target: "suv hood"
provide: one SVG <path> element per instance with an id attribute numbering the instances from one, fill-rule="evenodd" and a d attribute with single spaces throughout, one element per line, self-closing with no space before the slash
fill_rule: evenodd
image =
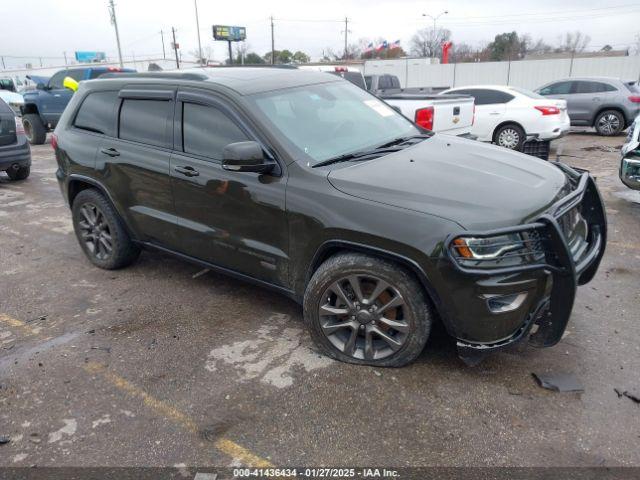
<path id="1" fill-rule="evenodd" d="M 344 193 L 358 197 L 445 218 L 456 222 L 467 229 L 485 229 L 516 225 L 531 220 L 553 203 L 567 179 L 558 168 L 543 160 L 499 147 L 450 136 L 436 135 L 406 149 L 372 160 L 334 168 L 328 175 L 328 179 L 335 188 Z"/>

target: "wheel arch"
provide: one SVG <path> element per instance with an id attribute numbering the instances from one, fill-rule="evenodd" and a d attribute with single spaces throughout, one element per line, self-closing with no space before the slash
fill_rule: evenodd
<path id="1" fill-rule="evenodd" d="M 525 128 L 518 122 L 514 120 L 505 120 L 498 124 L 494 129 L 491 137 L 493 142 L 495 143 L 496 141 L 496 135 L 499 129 L 507 125 L 514 125 L 520 128 L 524 132 L 525 136 L 525 141 L 527 133 Z"/>
<path id="2" fill-rule="evenodd" d="M 26 104 L 21 107 L 21 110 L 23 115 L 30 114 L 34 114 L 39 115 L 39 111 L 37 105 L 33 103 L 24 103 Z"/>
<path id="3" fill-rule="evenodd" d="M 370 255 L 374 257 L 385 259 L 399 264 L 406 268 L 418 281 L 422 287 L 438 316 L 449 332 L 453 332 L 452 326 L 450 322 L 443 303 L 424 269 L 416 262 L 409 258 L 399 254 L 372 246 L 349 241 L 339 240 L 329 240 L 320 245 L 313 257 L 304 280 L 302 291 L 305 289 L 314 273 L 320 266 L 324 262 L 331 257 L 341 253 L 362 253 Z"/>
<path id="4" fill-rule="evenodd" d="M 593 127 L 595 127 L 596 120 L 603 112 L 611 110 L 618 112 L 621 116 L 623 120 L 624 125 L 622 130 L 628 127 L 626 116 L 624 110 L 620 107 L 616 105 L 610 106 L 601 106 L 596 112 L 591 120 L 590 125 Z"/>
<path id="5" fill-rule="evenodd" d="M 92 188 L 99 191 L 107 200 L 112 206 L 125 227 L 125 228 L 132 239 L 136 239 L 136 235 L 133 235 L 133 231 L 126 218 L 122 213 L 106 188 L 98 181 L 92 178 L 83 176 L 82 175 L 72 174 L 67 181 L 66 190 L 69 207 L 72 208 L 74 200 L 81 191 Z"/>

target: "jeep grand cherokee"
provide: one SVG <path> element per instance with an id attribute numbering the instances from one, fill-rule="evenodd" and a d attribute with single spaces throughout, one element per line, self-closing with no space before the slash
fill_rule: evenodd
<path id="1" fill-rule="evenodd" d="M 488 145 L 424 131 L 372 95 L 339 78 L 317 72 L 264 68 L 228 68 L 176 73 L 137 74 L 83 82 L 57 126 L 53 140 L 61 189 L 71 208 L 77 238 L 88 259 L 100 268 L 116 269 L 133 263 L 142 247 L 151 247 L 282 292 L 303 304 L 304 318 L 317 344 L 327 355 L 347 362 L 384 366 L 401 366 L 415 359 L 422 351 L 434 321 L 440 320 L 456 341 L 461 357 L 471 362 L 490 352 L 526 339 L 538 346 L 551 346 L 560 341 L 571 312 L 577 286 L 590 281 L 598 267 L 607 241 L 604 207 L 590 174 Z"/>

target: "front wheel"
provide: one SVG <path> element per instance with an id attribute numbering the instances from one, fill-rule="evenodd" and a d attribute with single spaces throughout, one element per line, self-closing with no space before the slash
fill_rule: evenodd
<path id="1" fill-rule="evenodd" d="M 522 151 L 523 146 L 526 139 L 525 131 L 519 126 L 515 124 L 508 124 L 500 127 L 494 134 L 494 142 L 499 146 L 513 150 Z"/>
<path id="2" fill-rule="evenodd" d="M 311 279 L 305 293 L 304 302 L 304 317 L 315 343 L 326 355 L 345 362 L 384 367 L 400 367 L 413 361 L 422 351 L 429 335 L 433 316 L 422 286 L 411 274 L 393 262 L 357 253 L 335 255 L 321 265 Z"/>
<path id="3" fill-rule="evenodd" d="M 603 112 L 598 115 L 595 121 L 595 128 L 598 134 L 605 136 L 614 136 L 619 134 L 624 129 L 625 123 L 624 118 L 621 113 L 615 110 L 609 110 Z"/>
<path id="4" fill-rule="evenodd" d="M 38 114 L 26 114 L 22 116 L 22 121 L 26 137 L 30 144 L 35 145 L 40 145 L 45 143 L 46 139 L 46 128 Z"/>
<path id="5" fill-rule="evenodd" d="M 92 189 L 88 189 L 80 192 L 73 201 L 72 212 L 73 226 L 80 245 L 88 259 L 95 265 L 104 269 L 116 269 L 124 267 L 135 261 L 140 252 L 139 248 L 133 243 L 116 212 L 108 200 L 99 191 Z"/>

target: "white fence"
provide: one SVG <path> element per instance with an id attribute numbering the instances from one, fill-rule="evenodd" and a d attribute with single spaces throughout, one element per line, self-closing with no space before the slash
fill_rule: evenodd
<path id="1" fill-rule="evenodd" d="M 607 57 L 564 59 L 530 60 L 517 61 L 446 64 L 430 64 L 429 59 L 372 60 L 365 62 L 364 74 L 379 74 L 386 73 L 398 76 L 403 87 L 448 87 L 483 84 L 511 85 L 530 89 L 534 89 L 548 82 L 567 77 L 592 76 L 607 76 L 630 80 L 640 80 L 640 56 L 628 56 L 624 57 Z"/>

